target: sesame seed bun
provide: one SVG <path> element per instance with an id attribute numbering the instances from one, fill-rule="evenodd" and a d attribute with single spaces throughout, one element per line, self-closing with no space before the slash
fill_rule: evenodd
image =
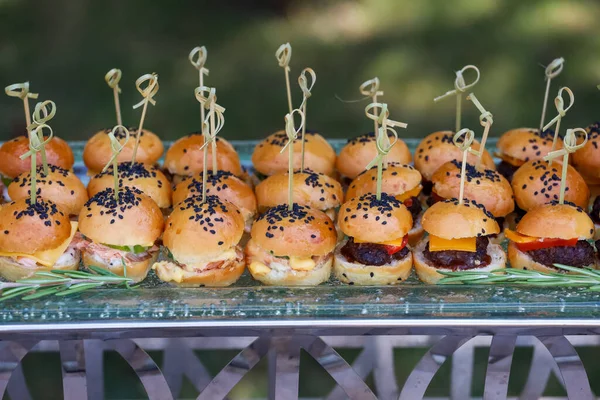
<path id="1" fill-rule="evenodd" d="M 486 169 L 477 170 L 473 164 L 467 164 L 463 198 L 470 200 L 474 200 L 483 205 L 495 217 L 504 217 L 514 210 L 513 191 L 509 182 L 500 174 L 494 170 Z M 454 198 L 458 198 L 460 194 L 460 189 L 461 171 L 462 163 L 456 160 L 444 164 L 436 171 L 432 177 L 433 186 L 432 191 L 440 197 L 445 199 Z"/>
<path id="2" fill-rule="evenodd" d="M 350 262 L 341 254 L 341 248 L 346 244 L 346 240 L 338 245 L 335 252 L 333 269 L 335 277 L 342 282 L 353 285 L 363 285 L 367 286 L 382 285 L 393 285 L 401 283 L 409 277 L 412 271 L 413 257 L 410 251 L 405 257 L 400 260 L 393 260 L 392 264 L 387 264 L 379 266 L 373 266 Z"/>
<path id="3" fill-rule="evenodd" d="M 520 251 L 516 245 L 512 242 L 509 242 L 508 247 L 508 258 L 510 262 L 512 268 L 530 270 L 546 273 L 555 273 L 560 269 L 549 267 L 533 260 L 533 259 L 530 255 L 525 252 Z M 589 268 L 595 268 L 595 263 L 585 267 Z M 563 271 L 566 273 L 570 273 L 572 272 Z"/>
<path id="4" fill-rule="evenodd" d="M 352 139 L 342 148 L 336 162 L 336 168 L 342 176 L 352 179 L 354 179 L 365 170 L 365 167 L 374 159 L 377 154 L 376 141 L 376 135 L 372 132 L 365 134 Z M 405 142 L 399 139 L 385 158 L 388 162 L 395 162 L 401 164 L 408 164 L 412 161 L 412 157 L 408 148 Z M 393 136 L 389 135 L 390 139 L 393 140 Z"/>
<path id="5" fill-rule="evenodd" d="M 549 162 L 542 160 L 525 162 L 513 175 L 512 184 L 516 201 L 520 209 L 528 211 L 536 207 L 547 203 L 551 201 L 559 199 L 562 170 L 562 163 L 555 160 L 550 167 Z M 590 190 L 581 175 L 572 166 L 568 165 L 567 172 L 565 200 L 576 204 L 581 207 L 587 207 L 590 197 Z"/>
<path id="6" fill-rule="evenodd" d="M 382 169 L 382 191 L 393 196 L 397 196 L 414 189 L 420 186 L 422 178 L 420 173 L 413 167 L 409 165 L 405 165 L 392 163 Z M 363 172 L 354 179 L 349 186 L 346 195 L 346 201 L 369 193 L 376 193 L 377 187 L 377 168 L 373 168 Z"/>
<path id="7" fill-rule="evenodd" d="M 338 218 L 339 229 L 348 236 L 353 237 L 365 242 L 378 243 L 398 239 L 406 236 L 411 229 L 413 224 L 411 213 L 408 210 L 401 202 L 394 197 L 386 193 L 382 193 L 379 201 L 374 194 L 369 194 L 356 198 L 352 199 L 341 206 Z"/>
<path id="8" fill-rule="evenodd" d="M 204 136 L 200 133 L 193 133 L 179 139 L 173 143 L 166 153 L 165 158 L 164 166 L 171 174 L 185 176 L 191 176 L 203 173 L 203 168 L 204 150 L 200 148 L 204 145 Z M 232 145 L 226 140 L 220 137 L 216 137 L 217 165 L 218 169 L 228 171 L 239 177 L 242 176 L 243 172 L 238 154 Z M 208 150 L 207 165 L 209 169 L 212 169 L 212 145 L 209 145 Z"/>
<path id="9" fill-rule="evenodd" d="M 554 202 L 532 209 L 524 215 L 516 227 L 516 231 L 521 234 L 534 237 L 545 238 L 571 239 L 576 238 L 580 240 L 591 239 L 594 235 L 594 223 L 583 209 L 577 206 L 572 203 L 558 204 L 558 202 Z"/>
<path id="10" fill-rule="evenodd" d="M 22 159 L 19 157 L 29 151 L 29 140 L 27 136 L 23 135 L 11 140 L 4 142 L 0 148 L 0 174 L 6 177 L 12 178 L 31 170 L 31 163 L 30 158 Z M 58 137 L 54 136 L 45 146 L 46 155 L 48 164 L 55 165 L 68 170 L 72 168 L 74 163 L 74 158 L 72 150 L 64 140 Z M 42 161 L 40 152 L 37 155 L 37 165 L 41 165 Z"/>
<path id="11" fill-rule="evenodd" d="M 597 122 L 585 128 L 588 134 L 588 141 L 583 147 L 570 155 L 570 159 L 574 166 L 584 177 L 589 184 L 600 184 L 600 123 Z"/>
<path id="12" fill-rule="evenodd" d="M 118 174 L 120 185 L 124 186 L 135 187 L 151 198 L 162 210 L 171 206 L 171 186 L 165 175 L 154 165 L 143 164 L 138 162 L 132 164 L 130 161 L 118 164 Z M 113 168 L 111 165 L 106 171 L 96 175 L 90 179 L 87 190 L 90 197 L 107 188 L 114 188 L 114 183 Z"/>
<path id="13" fill-rule="evenodd" d="M 288 141 L 287 134 L 282 130 L 270 135 L 258 144 L 256 146 L 252 155 L 252 162 L 256 170 L 260 173 L 268 176 L 288 171 L 288 151 L 280 152 Z M 333 176 L 335 169 L 336 154 L 334 150 L 324 137 L 317 133 L 307 131 L 305 138 L 305 167 L 310 170 L 328 175 Z M 294 169 L 300 169 L 301 165 L 301 141 L 300 136 L 294 141 Z"/>
<path id="14" fill-rule="evenodd" d="M 241 212 L 242 216 L 247 223 L 253 219 L 257 211 L 257 200 L 251 187 L 239 178 L 227 171 L 219 170 L 216 175 L 210 173 L 207 177 L 207 195 L 213 195 L 222 200 L 227 201 L 235 205 Z M 190 197 L 202 195 L 202 176 L 195 176 L 178 184 L 173 191 L 173 204 L 176 205 Z"/>
<path id="15" fill-rule="evenodd" d="M 496 234 L 500 233 L 500 227 L 490 212 L 486 210 L 484 206 L 472 200 L 465 201 L 461 206 L 456 199 L 450 199 L 438 202 L 425 211 L 422 220 L 422 226 L 427 233 L 446 239 L 452 239 L 476 237 L 480 236 Z"/>
<path id="16" fill-rule="evenodd" d="M 244 231 L 244 221 L 240 211 L 236 206 L 215 196 L 206 196 L 206 200 L 203 204 L 201 196 L 196 196 L 185 199 L 176 206 L 167 220 L 162 242 L 169 250 L 177 262 L 190 265 L 209 262 L 238 244 Z"/>
<path id="17" fill-rule="evenodd" d="M 83 152 L 83 160 L 91 176 L 101 172 L 112 156 L 111 144 L 108 135 L 113 129 L 105 129 L 97 132 L 86 142 Z M 146 164 L 155 164 L 160 158 L 165 150 L 159 137 L 154 133 L 146 129 L 143 129 L 140 139 L 139 145 L 136 156 L 136 161 Z M 131 137 L 117 158 L 118 163 L 132 160 L 138 128 L 132 127 L 128 128 Z M 125 138 L 125 134 L 119 130 L 115 135 L 122 142 Z"/>
<path id="18" fill-rule="evenodd" d="M 528 161 L 533 161 L 542 159 L 551 150 L 554 133 L 552 130 L 546 130 L 540 135 L 539 130 L 530 128 L 517 128 L 505 132 L 499 139 L 497 143 L 497 156 L 508 163 L 514 166 L 519 166 Z M 557 141 L 557 149 L 562 148 L 562 139 Z"/>
<path id="19" fill-rule="evenodd" d="M 293 176 L 293 202 L 323 211 L 339 207 L 343 199 L 343 193 L 341 184 L 332 178 L 323 174 L 311 172 L 296 172 Z M 260 211 L 264 211 L 268 208 L 288 202 L 288 187 L 289 173 L 278 173 L 267 178 L 260 183 L 256 188 L 256 195 Z"/>
<path id="20" fill-rule="evenodd" d="M 196 271 L 192 272 L 181 268 L 173 263 L 168 261 L 162 261 L 154 264 L 152 268 L 155 270 L 157 276 L 162 280 L 180 287 L 224 287 L 229 286 L 237 281 L 243 273 L 245 269 L 245 261 L 243 258 L 240 260 L 234 260 L 229 263 L 225 267 L 212 269 L 203 271 Z M 174 281 L 169 273 L 173 268 L 177 268 L 181 270 L 181 277 L 180 281 Z"/>
<path id="21" fill-rule="evenodd" d="M 39 196 L 52 201 L 64 211 L 68 216 L 77 216 L 84 204 L 88 199 L 88 195 L 84 185 L 74 173 L 68 170 L 53 165 L 49 165 L 49 171 L 48 175 L 44 175 L 43 166 L 37 167 L 36 188 Z M 8 195 L 13 200 L 29 198 L 31 182 L 30 172 L 26 172 L 15 178 L 8 188 Z"/>
<path id="22" fill-rule="evenodd" d="M 119 201 L 115 200 L 113 188 L 108 188 L 95 194 L 85 205 L 79 214 L 79 231 L 92 241 L 101 244 L 119 246 L 151 245 L 159 238 L 162 232 L 164 219 L 160 209 L 152 199 L 136 188 L 124 187 L 119 190 Z"/>
<path id="23" fill-rule="evenodd" d="M 462 160 L 462 151 L 454 145 L 453 140 L 455 133 L 451 131 L 441 131 L 432 133 L 423 139 L 419 144 L 416 150 L 414 164 L 416 168 L 422 175 L 425 180 L 431 180 L 433 175 L 438 168 L 445 163 L 452 160 Z M 495 170 L 495 165 L 492 156 L 485 149 L 482 159 L 482 164 L 489 169 Z M 477 162 L 477 156 L 468 153 L 467 162 L 474 164 Z M 478 141 L 474 140 L 471 147 L 474 150 L 479 150 L 480 145 Z"/>
<path id="24" fill-rule="evenodd" d="M 92 252 L 87 249 L 82 250 L 83 265 L 88 268 L 91 266 L 95 266 L 112 272 L 117 275 L 124 276 L 124 270 L 123 263 L 121 262 L 117 264 L 111 263 L 112 260 L 99 257 L 96 253 Z M 155 251 L 150 258 L 139 261 L 133 261 L 127 260 L 126 265 L 127 277 L 133 280 L 133 283 L 138 283 L 145 279 L 151 267 L 155 262 L 158 256 L 158 251 Z"/>

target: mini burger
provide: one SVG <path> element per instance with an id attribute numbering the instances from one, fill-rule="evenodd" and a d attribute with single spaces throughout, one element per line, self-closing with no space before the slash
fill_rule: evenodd
<path id="1" fill-rule="evenodd" d="M 203 160 L 204 154 L 202 147 L 204 144 L 204 136 L 198 132 L 181 138 L 174 142 L 167 152 L 165 156 L 164 168 L 173 176 L 173 183 L 177 184 L 187 178 L 196 175 L 201 175 L 203 171 Z M 235 175 L 245 180 L 246 174 L 241 165 L 239 155 L 231 144 L 226 140 L 220 137 L 216 137 L 217 165 L 218 169 L 230 172 Z M 207 164 L 211 169 L 212 165 L 212 152 L 209 146 Z"/>
<path id="2" fill-rule="evenodd" d="M 499 244 L 504 238 L 502 231 L 505 225 L 505 219 L 514 209 L 513 191 L 509 182 L 500 174 L 496 171 L 488 169 L 477 170 L 474 165 L 468 163 L 465 167 L 465 181 L 463 199 L 468 200 L 473 200 L 484 206 L 486 210 L 492 214 L 499 226 L 501 231 L 500 235 L 488 235 L 491 241 Z M 428 204 L 431 205 L 439 201 L 460 197 L 461 163 L 455 159 L 442 165 L 434 174 L 432 178 L 433 187 L 431 195 L 428 199 Z"/>
<path id="3" fill-rule="evenodd" d="M 252 155 L 252 160 L 257 178 L 260 180 L 277 173 L 288 172 L 288 152 L 281 153 L 281 149 L 288 143 L 288 138 L 283 129 L 269 136 L 257 144 Z M 316 172 L 331 176 L 333 176 L 335 171 L 336 153 L 329 143 L 319 134 L 315 132 L 307 131 L 305 135 L 305 151 L 304 156 L 306 168 Z M 301 154 L 301 138 L 294 140 L 294 154 Z M 300 169 L 301 165 L 301 157 L 295 157 L 293 169 Z"/>
<path id="4" fill-rule="evenodd" d="M 22 159 L 19 157 L 29 151 L 29 141 L 28 136 L 24 135 L 3 143 L 0 149 L 0 172 L 6 185 L 13 179 L 19 175 L 31 170 L 31 163 L 29 159 Z M 45 146 L 45 150 L 48 164 L 52 164 L 67 170 L 73 169 L 74 161 L 74 156 L 72 151 L 68 144 L 61 138 L 54 136 Z M 42 164 L 41 156 L 38 151 L 37 158 L 37 166 Z"/>
<path id="5" fill-rule="evenodd" d="M 76 248 L 76 241 L 74 237 L 77 230 L 77 222 L 71 222 L 66 212 L 62 211 L 57 205 L 49 200 L 38 198 L 36 203 L 32 205 L 29 198 L 25 198 L 3 205 L 0 209 L 0 276 L 10 281 L 14 281 L 30 277 L 38 271 L 61 270 L 77 270 L 80 260 L 80 253 Z"/>
<path id="6" fill-rule="evenodd" d="M 424 195 L 429 196 L 431 192 L 432 186 L 431 182 L 433 175 L 439 167 L 449 161 L 462 159 L 462 152 L 453 142 L 454 132 L 450 131 L 441 131 L 430 134 L 421 141 L 416 150 L 414 163 L 415 167 L 421 174 L 423 178 L 423 191 Z M 495 165 L 492 157 L 485 149 L 482 158 L 482 163 L 485 168 L 491 169 L 495 169 Z M 469 154 L 467 158 L 468 163 L 475 164 L 478 158 L 473 154 Z M 479 150 L 480 145 L 478 141 L 474 140 L 471 147 L 474 150 Z"/>
<path id="7" fill-rule="evenodd" d="M 49 174 L 45 175 L 43 166 L 37 167 L 36 180 L 37 196 L 51 201 L 55 204 L 70 217 L 75 218 L 78 216 L 80 211 L 88 199 L 88 193 L 83 184 L 74 173 L 66 169 L 53 165 L 48 165 Z M 15 178 L 8 188 L 8 195 L 13 200 L 25 199 L 30 197 L 31 178 L 30 172 L 25 172 Z"/>
<path id="8" fill-rule="evenodd" d="M 596 122 L 586 128 L 587 135 L 588 139 L 585 145 L 570 156 L 572 163 L 589 185 L 600 185 L 600 122 Z"/>
<path id="9" fill-rule="evenodd" d="M 508 257 L 513 268 L 533 270 L 544 272 L 556 272 L 561 270 L 552 265 L 556 263 L 577 267 L 595 267 L 595 255 L 594 248 L 587 240 L 594 236 L 594 224 L 582 208 L 572 203 L 559 204 L 556 200 L 548 204 L 532 209 L 522 218 L 514 231 L 506 231 L 506 235 L 510 242 L 508 248 Z"/>
<path id="10" fill-rule="evenodd" d="M 407 279 L 412 269 L 412 255 L 408 246 L 408 235 L 413 225 L 411 213 L 401 202 L 391 195 L 382 192 L 380 201 L 375 194 L 367 194 L 351 199 L 342 205 L 339 216 L 339 227 L 347 237 L 335 250 L 334 275 L 342 282 L 352 285 L 387 285 L 396 284 Z"/>
<path id="11" fill-rule="evenodd" d="M 156 166 L 137 162 L 133 163 L 129 161 L 118 164 L 118 177 L 120 186 L 127 186 L 141 190 L 144 194 L 148 196 L 164 211 L 171 207 L 171 186 L 165 175 Z M 88 184 L 87 190 L 90 197 L 108 188 L 114 188 L 114 174 L 113 166 L 110 165 L 105 171 L 93 176 Z"/>
<path id="12" fill-rule="evenodd" d="M 252 189 L 249 185 L 229 171 L 220 170 L 214 175 L 211 170 L 207 176 L 207 180 L 206 195 L 217 196 L 220 200 L 230 202 L 237 207 L 241 213 L 245 226 L 245 231 L 250 233 L 250 228 L 257 211 L 257 203 L 255 195 Z M 188 198 L 196 196 L 201 196 L 203 188 L 202 176 L 195 176 L 177 184 L 173 192 L 173 204 L 176 206 L 183 201 Z"/>
<path id="13" fill-rule="evenodd" d="M 126 186 L 120 189 L 117 201 L 115 197 L 114 189 L 108 188 L 95 194 L 85 205 L 79 216 L 79 230 L 85 239 L 78 245 L 82 251 L 84 267 L 93 265 L 110 271 L 118 275 L 130 277 L 134 282 L 139 282 L 145 278 L 150 268 L 158 256 L 159 248 L 156 243 L 162 233 L 163 225 L 163 216 L 159 207 L 151 198 L 138 189 Z"/>
<path id="14" fill-rule="evenodd" d="M 421 175 L 413 166 L 390 162 L 387 167 L 382 168 L 382 192 L 392 196 L 401 201 L 411 214 L 412 216 L 413 225 L 408 234 L 409 240 L 409 245 L 415 245 L 421 238 L 423 234 L 423 230 L 421 224 L 421 220 L 423 209 L 418 197 L 422 189 L 421 180 Z M 346 201 L 368 194 L 376 193 L 377 187 L 377 168 L 373 168 L 362 173 L 350 183 L 346 196 Z"/>
<path id="15" fill-rule="evenodd" d="M 290 211 L 287 204 L 282 204 L 270 209 L 256 220 L 252 228 L 251 237 L 245 249 L 249 270 L 255 279 L 269 285 L 294 286 L 314 286 L 326 281 L 330 278 L 334 249 L 337 241 L 337 237 L 332 220 L 323 212 L 304 206 L 295 203 Z"/>
<path id="16" fill-rule="evenodd" d="M 218 286 L 228 286 L 237 281 L 244 271 L 245 267 L 245 261 L 242 249 L 239 243 L 244 230 L 244 221 L 240 210 L 232 204 L 213 195 L 208 195 L 204 203 L 201 196 L 189 197 L 176 205 L 173 212 L 167 220 L 165 231 L 163 235 L 163 243 L 168 251 L 168 260 L 156 263 L 153 267 L 157 275 L 161 280 L 185 287 Z"/>
<path id="17" fill-rule="evenodd" d="M 472 200 L 460 204 L 457 199 L 449 199 L 444 201 L 437 202 L 424 213 L 422 221 L 423 228 L 430 235 L 420 241 L 413 252 L 415 270 L 420 280 L 429 284 L 434 284 L 444 277 L 439 271 L 491 271 L 497 269 L 504 268 L 506 263 L 506 256 L 500 245 L 491 242 L 489 236 L 498 234 L 500 229 L 493 215 L 482 205 Z"/>
<path id="18" fill-rule="evenodd" d="M 511 182 L 513 175 L 518 168 L 526 162 L 540 160 L 552 150 L 552 144 L 554 135 L 554 131 L 549 129 L 540 134 L 539 130 L 530 128 L 520 128 L 510 130 L 503 134 L 499 139 L 497 143 L 497 150 L 495 155 L 502 160 L 497 167 L 498 171 Z M 562 148 L 562 140 L 557 140 L 557 149 Z"/>
<path id="19" fill-rule="evenodd" d="M 86 142 L 83 152 L 83 160 L 88 170 L 88 174 L 93 176 L 101 172 L 112 156 L 112 152 L 110 140 L 108 135 L 113 129 L 106 129 L 97 132 Z M 136 161 L 145 164 L 156 164 L 162 155 L 164 150 L 163 144 L 158 136 L 154 133 L 144 128 L 140 135 L 139 145 L 136 156 Z M 131 161 L 136 140 L 129 140 L 116 159 L 119 162 Z M 131 138 L 135 139 L 138 132 L 137 126 L 128 128 Z M 116 130 L 115 137 L 119 140 L 124 140 L 126 136 L 124 131 Z"/>
<path id="20" fill-rule="evenodd" d="M 359 176 L 365 169 L 365 168 L 374 158 L 378 154 L 376 146 L 376 135 L 372 132 L 351 139 L 341 150 L 336 162 L 336 168 L 342 177 L 342 179 L 347 184 Z M 399 139 L 392 148 L 385 158 L 386 161 L 402 164 L 410 164 L 413 159 L 405 142 Z M 387 134 L 392 142 L 395 138 L 390 134 Z"/>

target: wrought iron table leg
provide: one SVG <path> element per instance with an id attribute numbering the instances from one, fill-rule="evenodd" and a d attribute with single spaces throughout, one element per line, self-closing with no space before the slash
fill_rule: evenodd
<path id="1" fill-rule="evenodd" d="M 104 352 L 105 346 L 103 341 L 94 339 L 89 339 L 84 341 L 85 359 L 85 365 L 87 376 L 87 391 L 89 400 L 100 400 L 104 399 Z"/>
<path id="2" fill-rule="evenodd" d="M 84 400 L 88 398 L 87 391 L 85 360 L 83 340 L 62 340 L 58 342 L 62 369 L 63 391 L 63 398 L 66 400 Z"/>
<path id="3" fill-rule="evenodd" d="M 373 373 L 374 381 L 377 393 L 377 397 L 381 400 L 394 400 L 398 398 L 399 391 L 396 379 L 394 364 L 394 348 L 390 337 L 384 336 L 377 336 L 369 338 L 374 342 L 375 350 L 374 368 Z"/>
<path id="4" fill-rule="evenodd" d="M 451 371 L 450 394 L 450 399 L 457 400 L 461 400 L 470 398 L 472 385 L 474 362 L 475 338 L 460 346 L 452 355 L 451 362 L 452 366 Z"/>
<path id="5" fill-rule="evenodd" d="M 31 398 L 25 381 L 22 369 L 22 360 L 25 356 L 37 344 L 34 342 L 20 343 L 8 341 L 1 342 L 0 353 L 0 398 L 4 397 L 7 388 L 12 399 L 21 399 L 28 400 Z"/>
<path id="6" fill-rule="evenodd" d="M 277 337 L 272 339 L 269 355 L 269 400 L 297 400 L 299 393 L 299 381 L 300 353 L 301 349 L 300 342 L 297 337 Z"/>
<path id="7" fill-rule="evenodd" d="M 506 399 L 508 391 L 509 378 L 516 341 L 516 336 L 512 335 L 495 335 L 492 340 L 489 352 L 488 362 L 484 390 L 484 400 Z"/>
<path id="8" fill-rule="evenodd" d="M 362 352 L 360 353 L 351 366 L 359 377 L 363 382 L 373 370 L 376 356 L 375 345 L 375 341 L 369 338 L 364 344 Z M 347 398 L 343 388 L 341 386 L 337 385 L 325 400 L 341 400 Z"/>

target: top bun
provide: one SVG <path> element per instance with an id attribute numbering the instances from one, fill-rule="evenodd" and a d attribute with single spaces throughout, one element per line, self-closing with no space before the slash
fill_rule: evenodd
<path id="1" fill-rule="evenodd" d="M 500 174 L 493 170 L 485 169 L 477 170 L 473 164 L 467 164 L 465 171 L 466 177 L 465 182 L 463 199 L 475 200 L 486 208 L 495 217 L 504 217 L 514 210 L 513 191 L 509 182 Z M 461 171 L 462 163 L 456 160 L 453 160 L 442 165 L 433 175 L 432 180 L 433 186 L 432 191 L 440 197 L 445 199 L 454 198 L 458 198 L 460 194 L 460 189 Z"/>
<path id="2" fill-rule="evenodd" d="M 422 178 L 420 173 L 414 167 L 407 165 L 399 164 L 395 162 L 390 162 L 387 167 L 382 168 L 382 192 L 395 196 L 399 196 L 407 192 L 420 187 Z M 353 180 L 349 186 L 346 195 L 346 201 L 369 193 L 376 193 L 377 187 L 377 168 L 372 168 L 369 170 L 365 171 Z"/>
<path id="3" fill-rule="evenodd" d="M 421 222 L 424 230 L 430 234 L 445 239 L 454 239 L 476 237 L 497 234 L 501 231 L 493 215 L 482 205 L 473 200 L 465 201 L 461 206 L 456 198 L 435 203 L 435 204 L 425 211 Z"/>
<path id="4" fill-rule="evenodd" d="M 22 159 L 19 157 L 29 151 L 29 141 L 28 137 L 24 135 L 8 141 L 2 144 L 0 148 L 0 174 L 10 178 L 14 178 L 19 175 L 28 171 L 32 168 L 30 158 Z M 69 170 L 73 167 L 74 161 L 73 152 L 67 143 L 59 137 L 54 136 L 45 146 L 45 150 L 48 163 Z M 37 158 L 37 166 L 42 164 L 41 155 L 38 151 Z"/>
<path id="5" fill-rule="evenodd" d="M 94 175 L 100 173 L 112 156 L 112 152 L 111 145 L 108 133 L 112 132 L 112 129 L 105 129 L 97 132 L 86 142 L 83 152 L 83 160 L 90 173 Z M 160 139 L 155 133 L 143 128 L 140 138 L 139 146 L 136 155 L 136 161 L 145 164 L 155 164 L 163 154 L 164 148 Z M 128 128 L 130 135 L 130 139 L 117 157 L 118 162 L 132 161 L 138 128 L 134 127 Z M 125 132 L 119 129 L 115 133 L 115 137 L 122 142 L 126 137 Z"/>
<path id="6" fill-rule="evenodd" d="M 583 147 L 570 155 L 570 159 L 574 165 L 588 183 L 596 185 L 600 184 L 600 123 L 597 122 L 585 128 L 588 134 L 588 141 Z"/>
<path id="7" fill-rule="evenodd" d="M 341 184 L 332 178 L 326 175 L 305 170 L 305 172 L 296 172 L 293 176 L 293 199 L 295 203 L 324 211 L 330 209 L 340 206 L 343 199 L 343 193 Z M 273 207 L 280 204 L 286 203 L 288 199 L 288 185 L 289 173 L 279 173 L 269 177 L 261 182 L 256 188 L 256 194 L 259 207 L 262 209 Z"/>
<path id="8" fill-rule="evenodd" d="M 376 135 L 372 132 L 351 139 L 341 150 L 336 162 L 336 167 L 342 176 L 352 179 L 354 179 L 365 170 L 365 168 L 374 158 L 378 154 L 376 146 Z M 388 162 L 395 162 L 401 164 L 409 164 L 412 160 L 410 152 L 406 144 L 403 140 L 399 139 L 385 158 Z M 394 136 L 388 134 L 392 141 Z"/>
<path id="9" fill-rule="evenodd" d="M 267 137 L 256 146 L 252 155 L 252 162 L 256 170 L 262 174 L 268 176 L 288 171 L 288 151 L 281 152 L 281 150 L 289 140 L 283 129 Z M 336 153 L 329 143 L 318 133 L 307 131 L 305 137 L 305 165 L 307 169 L 317 172 L 332 176 L 334 172 Z M 294 141 L 294 169 L 300 169 L 301 165 L 301 139 L 300 137 Z"/>
<path id="10" fill-rule="evenodd" d="M 206 197 L 204 204 L 200 195 L 188 198 L 179 203 L 167 220 L 163 240 L 164 245 L 169 249 L 175 260 L 183 264 L 192 264 L 205 263 L 213 260 L 226 251 L 238 244 L 243 234 L 244 228 L 244 222 L 240 210 L 232 204 L 212 195 Z"/>
<path id="11" fill-rule="evenodd" d="M 48 175 L 44 175 L 44 170 L 42 165 L 37 168 L 36 189 L 40 197 L 50 200 L 60 207 L 67 215 L 74 216 L 78 215 L 85 202 L 89 199 L 85 186 L 73 172 L 54 165 L 48 165 L 49 169 Z M 30 189 L 31 181 L 30 172 L 22 174 L 15 178 L 8 188 L 9 197 L 13 200 L 28 198 L 30 195 Z"/>
<path id="12" fill-rule="evenodd" d="M 171 186 L 165 175 L 156 166 L 139 163 L 123 162 L 118 165 L 118 169 L 119 185 L 137 188 L 154 200 L 160 208 L 167 208 L 171 206 Z M 114 188 L 113 166 L 111 165 L 103 172 L 94 176 L 90 181 L 88 185 L 88 192 L 90 197 L 107 188 Z"/>
<path id="13" fill-rule="evenodd" d="M 519 166 L 528 161 L 540 160 L 551 151 L 554 133 L 554 130 L 547 130 L 540 134 L 539 130 L 530 128 L 517 128 L 505 132 L 499 139 L 497 143 L 497 155 L 504 161 L 514 166 Z M 562 140 L 558 140 L 557 145 L 557 149 L 562 148 Z"/>
<path id="14" fill-rule="evenodd" d="M 132 246 L 136 245 L 151 246 L 160 237 L 163 227 L 164 219 L 160 209 L 152 199 L 136 188 L 124 187 L 119 190 L 118 202 L 115 200 L 114 189 L 108 188 L 97 193 L 86 203 L 79 216 L 79 231 L 94 242 L 101 244 L 120 246 Z"/>
<path id="15" fill-rule="evenodd" d="M 431 181 L 433 175 L 438 168 L 445 163 L 452 160 L 462 160 L 462 151 L 454 145 L 453 140 L 455 133 L 451 131 L 439 131 L 431 134 L 424 138 L 417 147 L 415 154 L 415 166 L 422 175 L 424 180 Z M 489 169 L 495 170 L 495 165 L 492 156 L 485 150 L 482 157 L 482 164 Z M 477 156 L 468 153 L 467 162 L 474 164 L 477 162 Z M 474 140 L 471 147 L 474 150 L 479 150 L 480 145 L 478 141 Z"/>
<path id="16" fill-rule="evenodd" d="M 38 198 L 36 203 L 32 205 L 27 197 L 4 205 L 0 209 L 0 250 L 7 252 L 30 254 L 56 248 L 70 237 L 71 227 L 69 217 L 57 205 L 48 200 Z"/>
<path id="17" fill-rule="evenodd" d="M 513 177 L 512 186 L 518 206 L 523 210 L 527 211 L 551 201 L 559 199 L 562 168 L 562 163 L 555 159 L 551 167 L 547 161 L 541 160 L 527 162 L 517 169 Z M 581 207 L 586 207 L 590 197 L 590 190 L 582 177 L 572 166 L 568 165 L 567 170 L 565 200 L 573 203 Z"/>
<path id="18" fill-rule="evenodd" d="M 204 151 L 200 149 L 204 144 L 204 136 L 200 133 L 193 133 L 175 141 L 168 150 L 165 157 L 164 167 L 172 174 L 187 176 L 202 174 L 203 170 L 203 163 Z M 237 176 L 242 176 L 243 172 L 238 154 L 232 145 L 226 140 L 220 137 L 216 137 L 217 165 L 218 169 L 228 171 Z M 208 148 L 207 166 L 212 169 L 212 154 L 211 147 Z"/>
<path id="19" fill-rule="evenodd" d="M 367 194 L 350 200 L 344 203 L 340 209 L 338 220 L 339 227 L 343 233 L 348 236 L 353 237 L 365 242 L 376 243 L 399 239 L 407 235 L 413 224 L 411 213 L 408 210 L 401 202 L 394 197 L 386 193 L 381 193 L 381 200 L 376 199 L 376 194 Z"/>
<path id="20" fill-rule="evenodd" d="M 293 204 L 293 209 L 289 212 L 287 204 L 282 204 L 270 209 L 256 220 L 252 227 L 251 234 L 252 240 L 260 247 L 276 256 L 309 257 L 327 255 L 334 250 L 337 240 L 333 221 L 323 212 L 297 204 Z"/>
<path id="21" fill-rule="evenodd" d="M 594 236 L 594 224 L 586 212 L 581 208 L 572 203 L 559 204 L 556 200 L 552 202 L 538 207 L 531 210 L 524 215 L 517 226 L 516 231 L 521 234 L 534 237 L 547 238 L 569 239 L 578 238 L 579 240 L 590 239 Z"/>

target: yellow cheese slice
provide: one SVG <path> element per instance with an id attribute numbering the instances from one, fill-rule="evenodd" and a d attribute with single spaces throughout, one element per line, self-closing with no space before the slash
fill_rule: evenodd
<path id="1" fill-rule="evenodd" d="M 538 241 L 541 239 L 537 237 L 533 237 L 521 234 L 515 231 L 513 231 L 509 229 L 505 229 L 505 234 L 506 238 L 516 243 L 528 243 Z"/>
<path id="2" fill-rule="evenodd" d="M 73 221 L 71 223 L 71 232 L 69 238 L 62 243 L 54 249 L 37 252 L 33 254 L 17 253 L 4 252 L 0 252 L 0 256 L 13 257 L 24 257 L 29 258 L 34 260 L 38 263 L 44 266 L 50 267 L 54 266 L 56 262 L 65 251 L 71 242 L 74 236 L 77 231 L 78 223 Z"/>
<path id="3" fill-rule="evenodd" d="M 429 235 L 429 250 L 433 252 L 438 251 L 443 251 L 450 250 L 472 252 L 476 252 L 476 237 L 469 238 L 453 239 L 445 239 L 433 235 Z"/>
<path id="4" fill-rule="evenodd" d="M 418 185 L 418 186 L 410 190 L 396 196 L 395 196 L 397 200 L 402 201 L 402 202 L 409 198 L 413 197 L 417 197 L 420 193 L 422 189 L 422 185 Z"/>
<path id="5" fill-rule="evenodd" d="M 291 268 L 295 270 L 305 271 L 309 271 L 315 268 L 316 264 L 314 260 L 312 258 L 308 258 L 290 257 L 290 259 L 289 263 Z"/>
<path id="6" fill-rule="evenodd" d="M 400 238 L 388 241 L 376 243 L 375 244 L 385 245 L 394 246 L 402 246 L 403 240 L 405 238 L 401 237 Z M 357 238 L 354 238 L 354 242 L 357 243 L 370 243 L 372 242 L 364 241 L 363 241 Z"/>
<path id="7" fill-rule="evenodd" d="M 257 261 L 253 261 L 248 267 L 250 271 L 252 274 L 261 275 L 265 275 L 270 273 L 271 269 L 266 266 L 266 265 L 262 263 Z"/>

